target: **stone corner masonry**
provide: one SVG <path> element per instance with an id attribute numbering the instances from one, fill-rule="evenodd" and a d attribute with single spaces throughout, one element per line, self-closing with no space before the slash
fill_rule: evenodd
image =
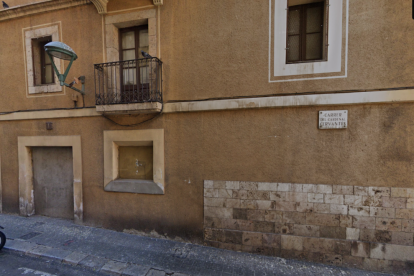
<path id="1" fill-rule="evenodd" d="M 204 240 L 206 245 L 227 249 L 288 258 L 300 259 L 334 265 L 352 267 L 384 272 L 410 265 L 414 260 L 414 188 L 369 187 L 333 185 L 253 182 L 204 180 Z"/>

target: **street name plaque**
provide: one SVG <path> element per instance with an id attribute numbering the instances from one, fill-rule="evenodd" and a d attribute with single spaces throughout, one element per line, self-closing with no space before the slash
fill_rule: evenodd
<path id="1" fill-rule="evenodd" d="M 348 114 L 347 110 L 333 110 L 331 111 L 319 111 L 319 129 L 346 129 L 348 125 Z"/>

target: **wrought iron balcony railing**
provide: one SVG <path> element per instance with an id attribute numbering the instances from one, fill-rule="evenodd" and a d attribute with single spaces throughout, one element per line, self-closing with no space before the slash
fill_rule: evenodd
<path id="1" fill-rule="evenodd" d="M 104 63 L 94 65 L 95 71 L 94 75 L 95 79 L 95 93 L 96 105 L 103 105 L 152 102 L 162 102 L 162 62 L 157 58 L 148 58 L 124 61 Z"/>

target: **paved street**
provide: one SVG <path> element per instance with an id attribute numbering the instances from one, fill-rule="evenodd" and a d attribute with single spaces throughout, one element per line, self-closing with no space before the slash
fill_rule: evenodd
<path id="1" fill-rule="evenodd" d="M 42 275 L 32 271 L 42 271 L 54 275 L 104 275 L 108 274 L 119 275 L 158 276 L 172 275 L 177 276 L 189 275 L 212 276 L 229 276 L 308 275 L 387 275 L 353 269 L 336 267 L 319 264 L 231 251 L 162 239 L 157 239 L 85 226 L 75 225 L 72 221 L 35 216 L 29 218 L 12 215 L 0 214 L 0 221 L 8 238 L 4 251 L 9 254 L 2 254 L 0 260 L 0 266 L 5 272 L 0 275 Z M 24 255 L 18 257 L 16 253 Z M 25 272 L 23 268 L 30 269 Z"/>
<path id="2" fill-rule="evenodd" d="M 56 261 L 51 260 L 43 258 L 41 259 L 15 253 L 1 252 L 0 255 L 0 275 L 5 276 L 25 275 L 29 276 L 34 275 L 48 276 L 63 275 L 76 275 L 89 276 L 108 275 L 100 272 L 95 272 L 86 268 L 78 266 L 73 266 Z"/>

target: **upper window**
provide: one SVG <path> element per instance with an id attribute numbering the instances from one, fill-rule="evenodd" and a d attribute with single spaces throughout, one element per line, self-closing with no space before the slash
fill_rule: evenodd
<path id="1" fill-rule="evenodd" d="M 29 27 L 24 29 L 24 47 L 26 66 L 26 70 L 27 94 L 34 96 L 45 96 L 50 93 L 61 92 L 65 92 L 59 84 L 49 57 L 45 52 L 44 45 L 52 41 L 59 41 L 60 34 L 59 31 L 61 27 L 59 22 L 45 25 Z M 62 71 L 63 60 L 55 59 L 55 64 L 58 69 Z"/>
<path id="2" fill-rule="evenodd" d="M 293 81 L 311 79 L 334 78 L 342 78 L 347 76 L 348 30 L 348 14 L 349 0 L 269 0 L 270 11 L 269 16 L 269 82 L 276 82 Z"/>
<path id="3" fill-rule="evenodd" d="M 146 26 L 141 26 L 123 29 L 120 30 L 121 38 L 121 43 L 120 60 L 132 60 L 137 59 L 144 58 L 141 53 L 141 50 L 148 53 L 149 51 L 148 28 L 147 24 Z"/>
<path id="4" fill-rule="evenodd" d="M 324 1 L 321 2 L 291 6 L 288 7 L 287 24 L 287 45 L 286 49 L 287 53 L 286 58 L 287 63 L 298 62 L 306 62 L 319 60 L 323 60 L 324 22 Z"/>
<path id="5" fill-rule="evenodd" d="M 44 50 L 44 46 L 48 43 L 52 41 L 52 36 L 48 36 L 44 37 L 32 39 L 33 66 L 33 70 L 34 84 L 37 86 L 46 84 L 50 84 L 54 83 L 54 74 L 52 66 L 50 59 Z"/>

